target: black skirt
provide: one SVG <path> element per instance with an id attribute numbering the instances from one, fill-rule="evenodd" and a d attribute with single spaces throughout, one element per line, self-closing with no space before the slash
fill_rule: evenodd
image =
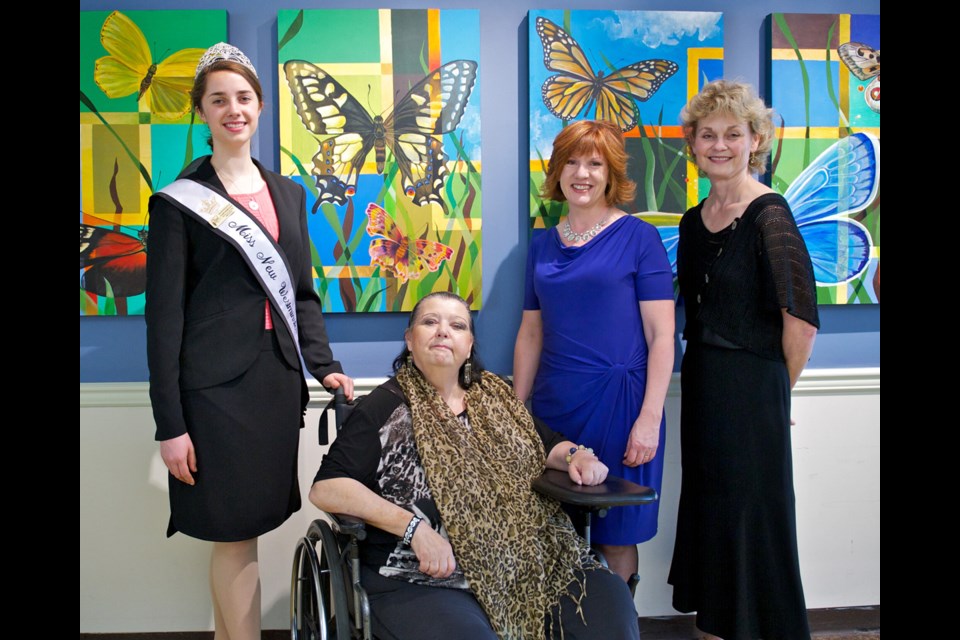
<path id="1" fill-rule="evenodd" d="M 199 539 L 224 542 L 239 541 L 253 538 L 276 528 L 300 507 L 297 460 L 301 419 L 301 377 L 299 371 L 290 368 L 283 359 L 274 331 L 266 331 L 258 358 L 246 372 L 237 378 L 211 388 L 183 391 L 181 397 L 187 427 L 196 451 L 198 471 L 194 473 L 195 485 L 191 486 L 169 477 L 171 513 L 167 536 L 178 531 Z"/>
<path id="2" fill-rule="evenodd" d="M 682 481 L 676 541 L 669 581 L 674 587 L 673 606 L 682 613 L 696 611 L 698 628 L 729 640 L 778 639 L 806 639 L 810 637 L 798 560 L 790 430 L 790 393 L 788 372 L 784 363 L 762 358 L 744 349 L 730 349 L 689 341 L 682 365 L 681 426 Z"/>

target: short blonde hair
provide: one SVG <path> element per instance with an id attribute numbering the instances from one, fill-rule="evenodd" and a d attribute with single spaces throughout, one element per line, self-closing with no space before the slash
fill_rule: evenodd
<path id="1" fill-rule="evenodd" d="M 625 149 L 622 133 L 618 127 L 610 122 L 602 121 L 583 120 L 574 123 L 564 128 L 555 138 L 545 180 L 540 191 L 542 197 L 559 202 L 567 201 L 560 188 L 560 175 L 568 160 L 575 155 L 584 155 L 596 152 L 602 156 L 608 167 L 608 180 L 605 193 L 606 203 L 611 206 L 629 203 L 635 198 L 636 184 L 628 178 L 626 170 L 629 157 Z"/>
<path id="2" fill-rule="evenodd" d="M 701 90 L 682 110 L 680 116 L 689 155 L 695 157 L 692 148 L 699 121 L 716 114 L 727 114 L 749 125 L 751 133 L 758 141 L 757 150 L 751 154 L 749 162 L 751 169 L 761 174 L 765 172 L 767 160 L 771 149 L 775 130 L 772 119 L 773 112 L 756 94 L 752 86 L 744 82 L 721 80 L 716 80 L 705 85 Z"/>

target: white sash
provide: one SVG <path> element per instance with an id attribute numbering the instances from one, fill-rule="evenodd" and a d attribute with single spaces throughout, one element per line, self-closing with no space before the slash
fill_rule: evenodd
<path id="1" fill-rule="evenodd" d="M 157 192 L 164 195 L 181 205 L 181 210 L 208 224 L 214 232 L 226 240 L 238 250 L 266 292 L 275 311 L 282 319 L 295 344 L 302 370 L 306 374 L 306 368 L 300 351 L 295 293 L 295 284 L 290 276 L 290 270 L 283 252 L 273 239 L 247 212 L 205 185 L 188 179 L 178 179 Z"/>

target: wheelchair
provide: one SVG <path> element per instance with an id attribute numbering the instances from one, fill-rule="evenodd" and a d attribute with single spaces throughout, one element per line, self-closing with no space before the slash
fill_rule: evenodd
<path id="1" fill-rule="evenodd" d="M 290 610 L 291 620 L 291 636 L 293 640 L 373 640 L 369 600 L 360 580 L 359 543 L 367 537 L 363 520 L 350 516 L 323 512 L 322 517 L 314 520 L 296 546 L 292 565 Z M 604 517 L 611 507 L 651 504 L 658 499 L 657 491 L 610 475 L 603 484 L 589 487 L 573 484 L 566 472 L 548 469 L 532 483 L 534 490 L 559 501 L 574 511 L 574 524 L 589 546 L 592 517 Z M 341 428 L 354 405 L 345 401 L 342 390 L 337 389 L 332 403 L 337 431 Z M 319 439 L 321 445 L 328 445 L 326 411 L 321 421 Z"/>

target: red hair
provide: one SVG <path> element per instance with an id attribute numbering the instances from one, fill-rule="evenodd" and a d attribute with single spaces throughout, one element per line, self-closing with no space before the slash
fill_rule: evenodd
<path id="1" fill-rule="evenodd" d="M 597 153 L 602 156 L 608 167 L 608 181 L 605 192 L 606 203 L 611 206 L 628 203 L 635 198 L 636 184 L 628 178 L 626 170 L 629 157 L 626 152 L 621 131 L 616 125 L 605 121 L 582 120 L 565 127 L 553 142 L 553 149 L 549 162 L 546 177 L 540 191 L 541 195 L 545 198 L 559 202 L 567 201 L 560 188 L 560 175 L 568 160 L 574 156 L 590 155 Z"/>

